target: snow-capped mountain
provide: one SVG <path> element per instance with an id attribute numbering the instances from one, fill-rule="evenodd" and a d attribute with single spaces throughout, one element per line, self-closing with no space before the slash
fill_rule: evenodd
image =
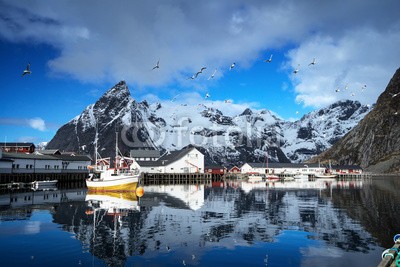
<path id="1" fill-rule="evenodd" d="M 218 107 L 221 103 L 207 101 L 194 105 L 171 102 L 149 104 L 147 101 L 137 102 L 132 98 L 126 83 L 122 81 L 109 90 L 94 104 L 88 106 L 82 113 L 60 128 L 47 146 L 48 149 L 55 148 L 63 150 L 83 152 L 93 154 L 97 128 L 99 149 L 101 156 L 106 157 L 114 155 L 115 139 L 115 130 L 119 132 L 119 148 L 123 154 L 128 155 L 131 149 L 149 147 L 166 152 L 180 149 L 190 145 L 198 147 L 206 156 L 206 164 L 240 165 L 245 162 L 265 162 L 267 154 L 270 162 L 300 162 L 318 154 L 328 148 L 351 129 L 369 112 L 370 108 L 353 101 L 338 102 L 326 108 L 309 113 L 298 121 L 291 122 L 280 119 L 277 115 L 268 110 L 255 110 L 247 109 L 236 115 L 225 115 Z"/>
<path id="2" fill-rule="evenodd" d="M 293 162 L 301 162 L 305 161 L 311 157 L 319 154 L 329 148 L 360 122 L 366 114 L 370 111 L 370 107 L 363 105 L 356 101 L 347 100 L 337 102 L 325 108 L 314 111 L 304 116 L 298 121 L 284 123 L 282 127 L 284 132 L 285 142 L 281 147 L 287 157 Z"/>

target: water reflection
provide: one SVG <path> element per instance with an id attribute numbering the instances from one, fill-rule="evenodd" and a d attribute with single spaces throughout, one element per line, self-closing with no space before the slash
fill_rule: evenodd
<path id="1" fill-rule="evenodd" d="M 121 266 L 152 263 L 164 266 L 189 265 L 209 266 L 228 262 L 232 265 L 277 266 L 287 259 L 286 264 L 294 266 L 320 263 L 321 259 L 334 259 L 337 265 L 349 263 L 348 253 L 360 260 L 354 266 L 362 266 L 361 263 L 378 263 L 382 246 L 387 246 L 386 242 L 391 243 L 392 237 L 397 230 L 395 223 L 399 218 L 400 211 L 397 204 L 400 199 L 396 193 L 400 186 L 399 181 L 373 180 L 340 181 L 329 180 L 276 182 L 272 183 L 248 183 L 241 181 L 218 182 L 202 185 L 153 185 L 144 187 L 145 194 L 140 198 L 133 193 L 104 194 L 88 192 L 84 189 L 14 192 L 0 195 L 1 221 L 29 219 L 33 211 L 39 207 L 50 210 L 53 221 L 64 231 L 72 233 L 80 243 L 82 253 L 91 255 L 90 259 L 83 260 L 82 265 L 109 266 Z M 41 231 L 34 223 L 30 225 L 32 231 Z M 290 257 L 282 257 L 290 250 Z"/>

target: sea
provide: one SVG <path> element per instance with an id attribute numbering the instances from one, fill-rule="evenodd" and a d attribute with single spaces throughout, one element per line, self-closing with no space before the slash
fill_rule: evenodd
<path id="1" fill-rule="evenodd" d="M 142 185 L 143 192 L 116 192 L 110 193 L 88 192 L 84 184 L 62 185 L 35 189 L 27 188 L 0 188 L 0 244 L 1 266 L 173 266 L 377 266 L 381 260 L 382 251 L 394 245 L 393 237 L 400 232 L 400 177 L 390 176 L 351 180 L 325 179 L 251 183 L 239 180 L 200 184 Z"/>

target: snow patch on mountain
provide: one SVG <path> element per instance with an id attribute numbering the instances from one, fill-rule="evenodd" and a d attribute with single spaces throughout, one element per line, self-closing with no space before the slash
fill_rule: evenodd
<path id="1" fill-rule="evenodd" d="M 122 149 L 127 153 L 131 149 L 143 146 L 147 146 L 164 151 L 173 151 L 191 145 L 203 148 L 207 156 L 208 164 L 240 165 L 245 162 L 264 162 L 267 155 L 270 161 L 281 162 L 301 162 L 320 153 L 328 148 L 351 129 L 369 112 L 370 108 L 355 101 L 340 101 L 326 108 L 314 111 L 295 121 L 285 121 L 276 114 L 266 109 L 260 110 L 245 108 L 239 111 L 240 105 L 218 101 L 204 100 L 196 103 L 192 101 L 187 103 L 170 101 L 151 103 L 144 101 L 138 103 L 131 96 L 128 88 L 124 82 L 120 82 L 103 95 L 95 104 L 90 105 L 79 115 L 65 125 L 59 135 L 54 137 L 52 145 L 81 147 L 85 144 L 89 149 L 88 154 L 93 150 L 93 137 L 96 124 L 100 125 L 99 133 L 100 139 L 107 143 L 107 151 L 111 150 L 110 136 L 100 136 L 116 132 L 111 127 L 120 127 L 121 131 Z M 77 144 L 69 144 L 75 140 L 63 143 L 63 136 L 70 126 L 74 127 Z M 223 110 L 229 110 L 229 115 L 224 114 Z"/>

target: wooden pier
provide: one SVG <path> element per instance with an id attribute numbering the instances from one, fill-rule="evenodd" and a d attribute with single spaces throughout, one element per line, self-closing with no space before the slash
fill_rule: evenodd
<path id="1" fill-rule="evenodd" d="M 212 175 L 207 173 L 142 173 L 140 180 L 140 185 L 155 185 L 166 184 L 170 185 L 177 184 L 202 184 L 211 183 L 212 179 Z"/>
<path id="2" fill-rule="evenodd" d="M 53 180 L 57 180 L 60 182 L 71 182 L 84 181 L 88 176 L 88 172 L 81 172 L 79 173 L 16 173 L 4 174 L 0 174 L 0 184 L 21 183 L 30 183 L 36 181 Z"/>

